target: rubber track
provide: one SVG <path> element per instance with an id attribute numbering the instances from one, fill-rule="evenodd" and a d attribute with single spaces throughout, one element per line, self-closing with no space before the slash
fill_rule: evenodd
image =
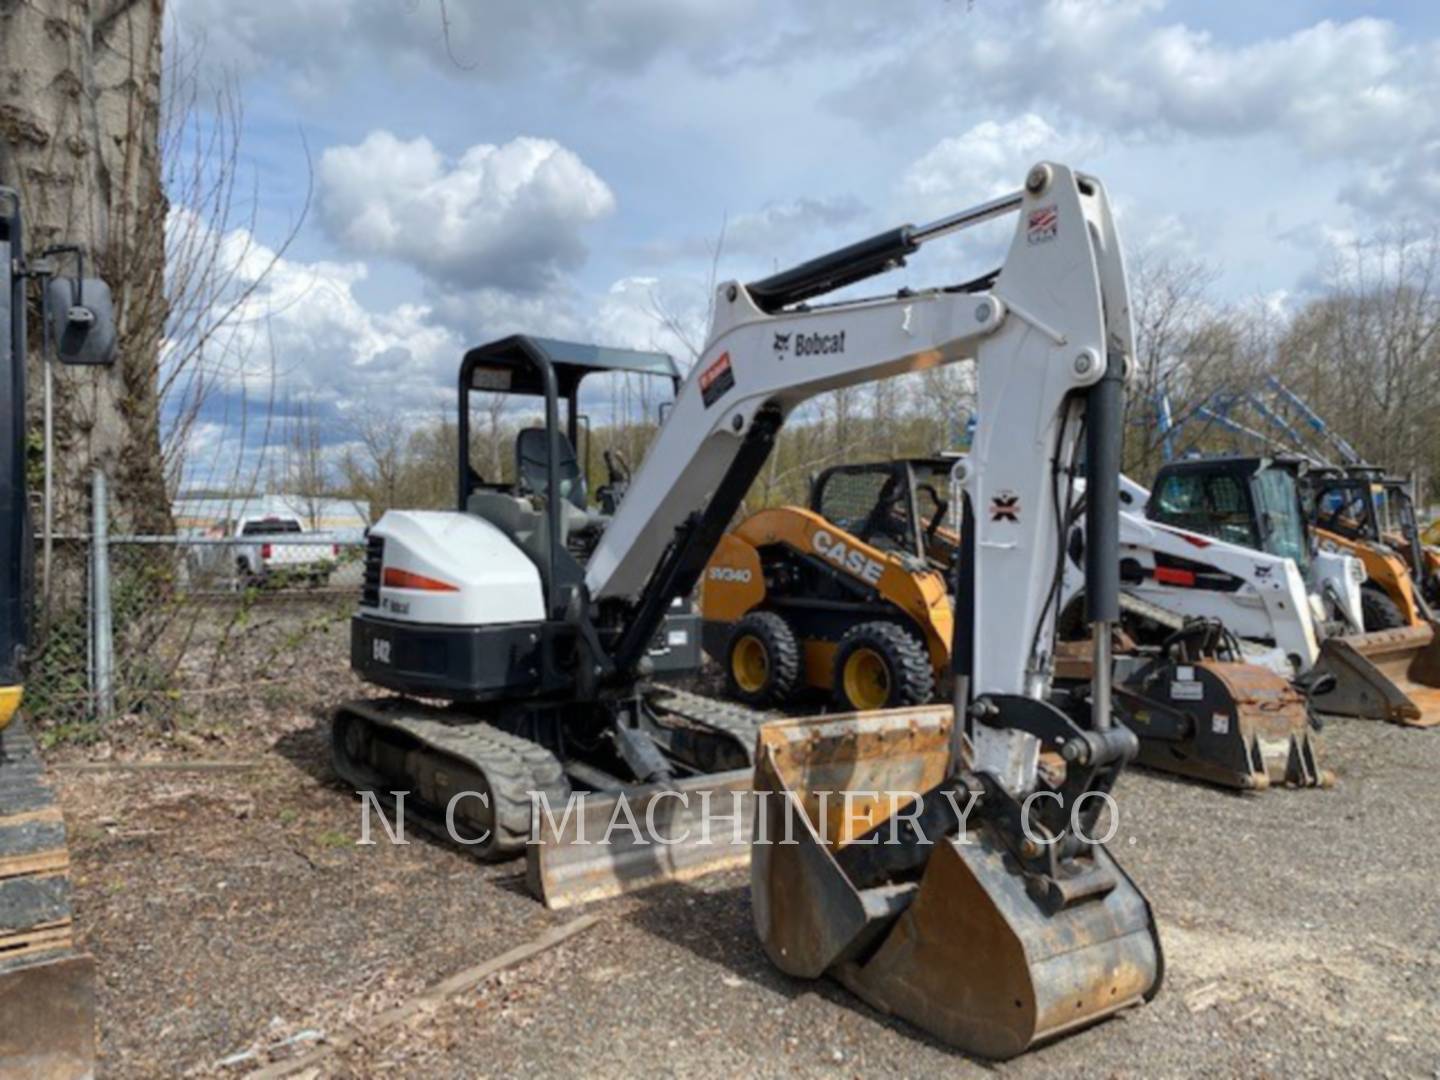
<path id="1" fill-rule="evenodd" d="M 424 745 L 481 772 L 489 780 L 496 838 L 494 858 L 502 858 L 522 852 L 531 831 L 531 791 L 544 792 L 552 806 L 562 806 L 570 791 L 560 760 L 543 746 L 478 720 L 455 724 L 453 715 L 414 702 L 394 700 L 354 703 L 383 714 L 386 722 L 379 724 L 362 713 L 364 720 L 381 729 L 388 728 L 405 733 Z M 337 743 L 334 748 L 335 765 L 344 779 L 363 789 L 375 783 L 374 769 L 367 763 L 350 763 Z M 442 811 L 434 807 L 434 813 L 419 815 L 419 820 L 430 831 L 447 837 Z"/>
<path id="2" fill-rule="evenodd" d="M 660 713 L 662 721 L 666 714 L 678 717 L 689 722 L 721 731 L 731 736 L 744 747 L 748 758 L 753 763 L 754 753 L 759 727 L 772 717 L 764 712 L 748 708 L 737 703 L 710 698 L 669 685 L 651 684 L 642 688 L 650 705 Z"/>

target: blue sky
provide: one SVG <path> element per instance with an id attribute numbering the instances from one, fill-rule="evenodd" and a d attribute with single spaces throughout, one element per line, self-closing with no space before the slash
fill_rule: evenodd
<path id="1" fill-rule="evenodd" d="M 283 264 L 253 305 L 285 359 L 279 395 L 312 398 L 337 425 L 359 405 L 431 411 L 445 398 L 461 347 L 518 329 L 684 353 L 700 337 L 714 245 L 724 229 L 719 278 L 753 276 L 904 221 L 922 221 L 1017 186 L 1030 162 L 1059 159 L 1101 175 L 1119 209 L 1126 246 L 1214 264 L 1219 299 L 1302 302 L 1337 247 L 1401 217 L 1428 222 L 1440 197 L 1440 4 L 1418 2 L 1169 2 L 1153 0 L 893 0 L 880 4 L 753 0 L 448 0 L 449 50 L 439 0 L 170 0 L 174 33 L 203 56 L 206 75 L 234 79 L 247 110 L 241 161 L 259 191 L 256 244 L 277 244 L 314 182 L 311 210 Z M 988 268 L 995 252 L 983 243 L 926 255 L 906 272 L 912 283 L 937 283 Z"/>

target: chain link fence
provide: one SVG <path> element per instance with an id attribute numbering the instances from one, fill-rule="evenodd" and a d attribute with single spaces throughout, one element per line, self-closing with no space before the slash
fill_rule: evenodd
<path id="1" fill-rule="evenodd" d="M 138 717 L 178 728 L 196 717 L 259 699 L 266 707 L 312 704 L 316 693 L 342 685 L 348 674 L 348 621 L 360 594 L 365 544 L 300 534 L 219 539 L 166 536 L 66 536 L 53 539 L 48 574 L 38 581 L 26 695 L 27 710 L 50 741 L 99 733 L 110 719 Z"/>

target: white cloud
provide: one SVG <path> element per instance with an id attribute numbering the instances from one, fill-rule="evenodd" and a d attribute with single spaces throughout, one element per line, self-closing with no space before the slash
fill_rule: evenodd
<path id="1" fill-rule="evenodd" d="M 502 145 L 479 144 L 449 162 L 426 137 L 405 141 L 385 131 L 373 132 L 357 145 L 330 147 L 322 154 L 317 171 L 319 220 L 326 233 L 352 254 L 398 259 L 452 289 L 496 288 L 517 292 L 536 292 L 555 285 L 563 273 L 582 265 L 586 252 L 581 230 L 615 210 L 615 198 L 609 187 L 572 152 L 552 140 L 522 136 Z"/>
<path id="2" fill-rule="evenodd" d="M 990 7 L 980 19 L 948 21 L 897 48 L 836 98 L 845 108 L 862 116 L 892 115 L 898 103 L 926 99 L 939 107 L 1012 110 L 1038 107 L 1128 136 L 1284 134 L 1313 155 L 1390 154 L 1397 141 L 1434 128 L 1440 109 L 1434 45 L 1409 43 L 1392 22 L 1366 17 L 1343 22 L 1324 20 L 1286 35 L 1235 45 L 1179 22 L 1157 22 L 1166 5 L 1156 0 L 1046 0 L 1020 5 Z"/>
<path id="3" fill-rule="evenodd" d="M 940 214 L 1020 188 L 1030 166 L 1041 160 L 1055 160 L 1080 165 L 1100 150 L 1098 138 L 1062 135 L 1039 115 L 1027 113 L 1007 122 L 985 121 L 956 136 L 941 140 L 908 168 L 900 184 L 907 203 Z"/>
<path id="4" fill-rule="evenodd" d="M 363 263 L 308 262 L 279 255 L 242 228 L 209 238 L 205 223 L 185 207 L 172 207 L 168 228 L 170 236 L 191 236 L 192 250 L 218 245 L 214 279 L 225 283 L 217 296 L 188 298 L 226 316 L 171 327 L 172 339 L 166 342 L 166 372 L 182 368 L 171 404 L 173 411 L 200 397 L 200 423 L 222 414 L 231 426 L 244 421 L 253 431 L 276 402 L 301 398 L 336 416 L 355 403 L 375 399 L 401 410 L 430 407 L 453 376 L 462 350 L 462 339 L 442 325 L 428 306 L 404 302 L 384 311 L 371 311 L 356 297 L 354 289 L 369 273 Z"/>
<path id="5" fill-rule="evenodd" d="M 313 90 L 333 85 L 336 75 L 359 68 L 367 51 L 392 70 L 428 69 L 468 79 L 495 82 L 527 70 L 599 72 L 636 76 L 668 49 L 678 51 L 699 65 L 718 66 L 746 61 L 737 45 L 754 44 L 756 27 L 774 31 L 774 6 L 757 0 L 732 0 L 722 5 L 709 0 L 546 0 L 542 2 L 470 3 L 421 0 L 409 4 L 367 0 L 168 0 L 167 15 L 182 37 L 203 44 L 208 63 L 249 74 L 275 65 L 301 86 Z"/>
<path id="6" fill-rule="evenodd" d="M 1373 213 L 1384 221 L 1400 217 L 1412 217 L 1422 220 L 1432 220 L 1436 206 L 1440 206 L 1440 127 L 1431 137 L 1405 146 L 1391 157 L 1364 168 L 1356 178 L 1341 189 L 1340 198 L 1347 203 Z"/>
<path id="7" fill-rule="evenodd" d="M 592 316 L 587 320 L 586 331 L 593 340 L 601 344 L 643 350 L 667 352 L 683 369 L 688 368 L 698 350 L 702 348 L 707 331 L 708 303 L 704 284 L 698 280 L 645 277 L 628 277 L 616 281 L 595 305 Z"/>

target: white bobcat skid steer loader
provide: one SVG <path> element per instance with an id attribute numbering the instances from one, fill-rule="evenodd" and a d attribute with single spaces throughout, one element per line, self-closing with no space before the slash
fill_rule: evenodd
<path id="1" fill-rule="evenodd" d="M 1032 169 L 1024 190 L 923 227 L 903 226 L 755 283 L 721 285 L 707 344 L 612 516 L 598 521 L 580 504 L 559 415 L 573 350 L 522 337 L 471 351 L 461 387 L 528 390 L 545 399 L 546 431 L 520 448 L 525 483 L 494 490 L 461 486 L 461 511 L 441 515 L 389 511 L 373 530 L 366 599 L 353 623 L 352 664 L 362 676 L 407 696 L 384 703 L 352 703 L 336 716 L 338 767 L 359 786 L 411 792 L 407 807 L 434 820 L 458 817 L 497 857 L 529 831 L 530 808 L 517 797 L 530 787 L 554 796 L 579 789 L 642 800 L 635 813 L 666 806 L 661 826 L 691 824 L 685 797 L 705 787 L 748 784 L 750 752 L 758 749 L 756 789 L 796 796 L 755 804 L 757 829 L 794 812 L 799 845 L 753 847 L 752 886 L 757 929 L 770 957 L 792 974 L 834 973 L 867 999 L 964 1049 L 1001 1058 L 1145 1000 L 1159 988 L 1162 955 L 1147 901 L 1088 828 L 1117 776 L 1137 750 L 1133 735 L 1112 721 L 1108 640 L 1115 617 L 1116 495 L 1123 381 L 1132 347 L 1126 277 L 1105 194 L 1097 181 L 1054 164 Z M 965 492 L 975 516 L 971 600 L 956 656 L 957 718 L 948 706 L 779 725 L 754 738 L 732 713 L 648 690 L 644 662 L 674 598 L 689 595 L 792 410 L 825 391 L 973 358 L 988 417 L 976 430 L 977 466 Z M 1047 700 L 1063 526 L 1053 510 L 1084 430 L 1097 514 L 1089 586 L 1106 661 L 1097 665 L 1092 697 L 1066 714 Z M 530 855 L 539 880 L 583 898 L 705 869 L 717 854 L 692 841 L 663 845 L 570 844 L 578 816 L 543 827 Z M 1018 211 L 1016 237 L 999 272 L 964 285 L 810 306 L 804 302 L 890 269 L 932 238 Z M 904 802 L 881 797 L 837 832 L 818 831 L 803 809 L 812 778 L 836 788 L 881 778 L 892 788 L 927 792 L 937 815 L 931 844 L 905 834 L 875 864 L 851 859 L 877 848 L 850 844 Z M 1036 768 L 1041 752 L 1065 754 L 1067 776 L 1055 785 Z M 946 792 L 975 807 L 965 820 L 943 818 Z M 1021 808 L 1039 791 L 1045 808 L 1027 822 Z M 408 695 L 450 699 L 450 706 L 421 705 Z"/>
<path id="2" fill-rule="evenodd" d="M 1311 703 L 1322 712 L 1423 726 L 1439 723 L 1440 643 L 1430 625 L 1365 633 L 1362 589 L 1367 574 L 1359 558 L 1319 547 L 1311 534 L 1293 471 L 1287 462 L 1261 459 L 1205 459 L 1171 463 L 1162 470 L 1158 497 L 1128 481 L 1124 492 L 1138 513 L 1122 513 L 1122 588 L 1132 596 L 1182 616 L 1218 619 L 1237 637 L 1278 647 L 1307 686 Z"/>

